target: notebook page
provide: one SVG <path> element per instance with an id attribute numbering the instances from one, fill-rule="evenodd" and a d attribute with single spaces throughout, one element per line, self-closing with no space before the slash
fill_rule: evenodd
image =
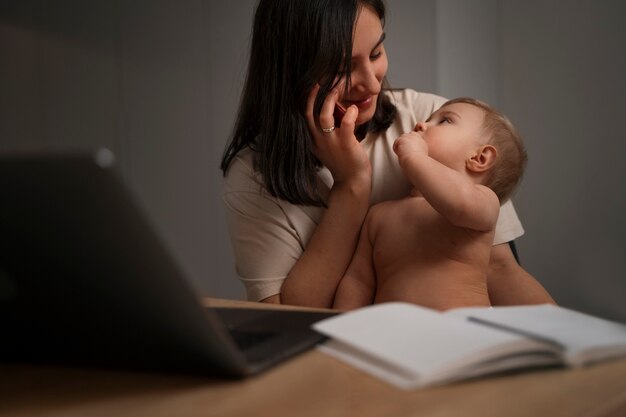
<path id="1" fill-rule="evenodd" d="M 500 331 L 443 314 L 437 311 L 406 303 L 384 303 L 355 310 L 314 324 L 313 328 L 339 342 L 332 345 L 335 350 L 342 345 L 350 349 L 357 349 L 366 356 L 377 358 L 379 367 L 386 362 L 390 367 L 403 369 L 406 375 L 413 375 L 422 382 L 416 385 L 423 385 L 443 377 L 450 378 L 457 370 L 461 373 L 490 358 L 509 355 L 519 351 L 543 349 L 544 345 L 514 334 Z"/>
<path id="2" fill-rule="evenodd" d="M 492 323 L 501 328 L 508 328 L 535 335 L 541 338 L 551 339 L 564 347 L 566 361 L 573 366 L 577 366 L 596 361 L 626 355 L 626 325 L 550 304 L 543 305 L 494 307 L 490 308 L 463 308 L 450 310 L 445 314 L 475 318 L 486 323 Z"/>

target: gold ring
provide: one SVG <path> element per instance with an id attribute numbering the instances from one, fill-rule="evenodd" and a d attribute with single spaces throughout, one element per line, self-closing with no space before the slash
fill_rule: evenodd
<path id="1" fill-rule="evenodd" d="M 321 128 L 321 130 L 325 133 L 330 133 L 334 131 L 335 129 L 335 127 L 333 126 L 329 128 Z"/>

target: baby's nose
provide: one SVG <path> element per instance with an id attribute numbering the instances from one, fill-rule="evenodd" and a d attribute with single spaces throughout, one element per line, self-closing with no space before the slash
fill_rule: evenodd
<path id="1" fill-rule="evenodd" d="M 421 122 L 417 123 L 414 129 L 414 131 L 418 132 L 422 132 L 426 130 L 427 128 L 427 124 L 424 122 Z"/>

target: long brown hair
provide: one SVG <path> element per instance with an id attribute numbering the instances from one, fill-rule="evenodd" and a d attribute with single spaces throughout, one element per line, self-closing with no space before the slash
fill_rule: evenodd
<path id="1" fill-rule="evenodd" d="M 322 103 L 342 75 L 346 75 L 348 86 L 351 62 L 352 46 L 354 25 L 361 7 L 370 7 L 384 23 L 385 7 L 382 0 L 260 0 L 256 10 L 247 76 L 233 133 L 222 157 L 221 168 L 225 176 L 235 156 L 247 146 L 255 152 L 255 167 L 262 175 L 264 183 L 270 194 L 295 204 L 324 205 L 318 186 L 317 172 L 322 164 L 311 152 L 312 139 L 308 127 L 305 114 L 307 95 L 317 82 L 321 87 L 316 102 L 315 111 L 319 115 Z M 371 131 L 378 132 L 388 128 L 395 114 L 396 108 L 385 95 L 381 93 L 373 119 L 358 128 L 356 134 L 362 136 Z"/>

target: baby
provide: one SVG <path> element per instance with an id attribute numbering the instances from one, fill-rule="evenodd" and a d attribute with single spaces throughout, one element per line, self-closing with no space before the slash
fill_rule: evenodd
<path id="1" fill-rule="evenodd" d="M 383 202 L 372 207 L 365 220 L 355 254 L 337 290 L 333 307 L 340 309 L 350 309 L 370 304 L 389 301 L 406 301 L 441 310 L 463 306 L 489 306 L 490 302 L 487 284 L 487 272 L 500 204 L 508 199 L 523 174 L 527 158 L 521 139 L 508 119 L 484 103 L 474 99 L 458 98 L 447 102 L 424 122 L 416 124 L 414 131 L 399 136 L 393 147 L 403 171 L 413 186 L 409 196 L 399 200 Z"/>

